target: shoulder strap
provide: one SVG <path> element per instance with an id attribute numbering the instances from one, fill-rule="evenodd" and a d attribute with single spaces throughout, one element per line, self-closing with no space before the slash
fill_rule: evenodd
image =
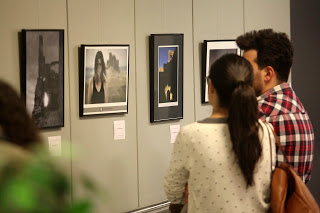
<path id="1" fill-rule="evenodd" d="M 272 146 L 271 142 L 272 144 L 269 130 L 268 124 L 265 122 L 264 121 L 265 126 L 266 126 L 269 138 L 270 152 L 270 156 L 271 168 L 271 172 L 273 170 L 272 165 L 272 158 L 273 160 L 272 155 Z"/>

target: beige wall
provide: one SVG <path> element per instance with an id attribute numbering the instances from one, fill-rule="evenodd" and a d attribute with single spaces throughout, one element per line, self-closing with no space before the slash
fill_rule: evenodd
<path id="1" fill-rule="evenodd" d="M 69 48 L 67 40 L 67 12 L 65 0 L 47 1 L 25 0 L 0 0 L 0 46 L 2 50 L 0 53 L 0 79 L 4 80 L 10 83 L 16 90 L 20 91 L 20 78 L 19 55 L 19 44 L 18 33 L 23 29 L 65 29 L 65 41 L 64 46 L 65 50 L 64 61 L 65 59 L 64 68 L 65 69 L 64 78 L 65 84 L 64 89 L 65 93 L 64 106 L 64 127 L 49 129 L 42 131 L 42 135 L 45 140 L 50 136 L 61 135 L 63 147 L 67 147 L 63 150 L 68 155 L 70 155 L 70 145 L 71 137 L 70 108 L 69 93 L 68 50 Z M 69 178 L 71 179 L 71 162 L 68 158 L 64 163 L 68 173 Z"/>
<path id="2" fill-rule="evenodd" d="M 71 174 L 70 178 L 74 183 L 80 169 L 92 176 L 102 187 L 106 188 L 109 196 L 107 201 L 97 201 L 97 208 L 94 212 L 122 212 L 149 205 L 166 200 L 162 186 L 162 178 L 169 161 L 172 149 L 169 127 L 173 124 L 178 124 L 182 126 L 205 117 L 211 113 L 211 107 L 201 103 L 200 79 L 201 75 L 201 44 L 203 40 L 224 39 L 234 39 L 245 31 L 270 27 L 290 34 L 290 0 L 279 1 L 245 0 L 241 1 L 225 0 L 89 0 L 0 0 L 0 46 L 2 50 L 0 54 L 0 78 L 9 81 L 16 89 L 20 89 L 18 32 L 22 29 L 65 29 L 65 109 L 65 127 L 41 131 L 45 140 L 50 136 L 61 135 L 63 145 L 72 146 L 63 150 L 73 155 L 73 161 L 69 160 L 66 165 Z M 78 48 L 82 44 L 130 44 L 129 73 L 129 113 L 124 115 L 97 116 L 84 118 L 79 118 Z M 159 33 L 184 33 L 184 94 L 183 119 L 179 120 L 150 124 L 149 119 L 149 55 L 148 35 Z M 126 140 L 113 141 L 113 124 L 114 120 L 126 120 Z M 75 190 L 73 195 L 77 196 L 79 192 Z"/>

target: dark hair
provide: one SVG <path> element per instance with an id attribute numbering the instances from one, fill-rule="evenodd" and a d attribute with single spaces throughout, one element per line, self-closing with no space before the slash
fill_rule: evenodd
<path id="1" fill-rule="evenodd" d="M 104 73 L 106 76 L 106 69 L 103 55 L 101 51 L 98 51 L 96 54 L 95 58 L 95 62 L 94 67 L 95 74 L 96 76 L 96 72 L 98 68 L 98 61 L 99 63 L 98 59 L 100 59 L 102 66 L 102 72 L 100 74 L 100 78 L 102 82 L 104 80 L 103 75 Z M 94 77 L 95 79 L 95 76 Z"/>
<path id="2" fill-rule="evenodd" d="M 228 120 L 228 125 L 231 137 L 233 148 L 241 170 L 246 180 L 247 186 L 253 185 L 253 174 L 256 164 L 261 156 L 262 150 L 258 134 L 259 129 L 258 116 L 258 105 L 255 93 L 253 87 L 253 82 L 254 76 L 252 68 L 249 62 L 243 58 L 235 54 L 226 54 L 218 59 L 211 67 L 209 77 L 218 95 L 220 107 L 227 108 L 229 113 Z"/>
<path id="3" fill-rule="evenodd" d="M 31 149 L 35 144 L 40 144 L 41 140 L 38 128 L 27 112 L 26 108 L 24 103 L 15 90 L 8 84 L 1 80 L 0 81 L 0 127 L 2 130 L 3 137 L 9 142 L 13 143 L 27 149 Z"/>
<path id="4" fill-rule="evenodd" d="M 240 49 L 244 50 L 244 51 L 253 49 L 257 51 L 257 63 L 260 70 L 267 66 L 271 66 L 275 70 L 277 77 L 280 81 L 286 82 L 288 79 L 293 59 L 293 46 L 287 35 L 284 33 L 279 32 L 275 32 L 271 29 L 263 29 L 265 30 L 254 31 L 248 32 L 240 36 L 235 40 Z"/>

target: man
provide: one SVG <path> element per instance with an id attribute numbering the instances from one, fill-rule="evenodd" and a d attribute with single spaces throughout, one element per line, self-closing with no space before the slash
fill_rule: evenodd
<path id="1" fill-rule="evenodd" d="M 252 65 L 254 72 L 254 87 L 259 105 L 259 117 L 264 120 L 272 124 L 287 157 L 289 162 L 305 183 L 309 181 L 311 177 L 314 143 L 314 135 L 312 125 L 306 111 L 291 87 L 287 82 L 293 58 L 293 47 L 288 37 L 285 33 L 281 33 L 275 32 L 271 29 L 264 29 L 264 30 L 248 32 L 238 37 L 236 41 L 239 48 L 244 51 L 243 55 Z M 282 153 L 277 149 L 277 166 L 281 164 L 284 160 Z"/>

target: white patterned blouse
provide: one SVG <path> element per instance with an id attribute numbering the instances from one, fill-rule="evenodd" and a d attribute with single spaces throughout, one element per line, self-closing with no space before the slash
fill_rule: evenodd
<path id="1" fill-rule="evenodd" d="M 188 199 L 188 212 L 225 212 L 230 213 L 267 212 L 269 207 L 271 176 L 270 148 L 269 135 L 265 124 L 259 120 L 261 127 L 259 133 L 263 149 L 261 160 L 257 163 L 254 174 L 254 185 L 247 188 L 246 183 L 236 159 L 232 146 L 226 118 L 220 119 L 208 118 L 202 121 L 193 123 L 182 128 L 175 142 L 171 160 L 164 179 L 164 187 L 168 200 L 173 203 L 184 203 L 184 194 L 186 182 L 188 185 L 189 194 Z M 275 163 L 275 144 L 273 136 L 271 132 L 272 148 L 273 163 Z"/>

